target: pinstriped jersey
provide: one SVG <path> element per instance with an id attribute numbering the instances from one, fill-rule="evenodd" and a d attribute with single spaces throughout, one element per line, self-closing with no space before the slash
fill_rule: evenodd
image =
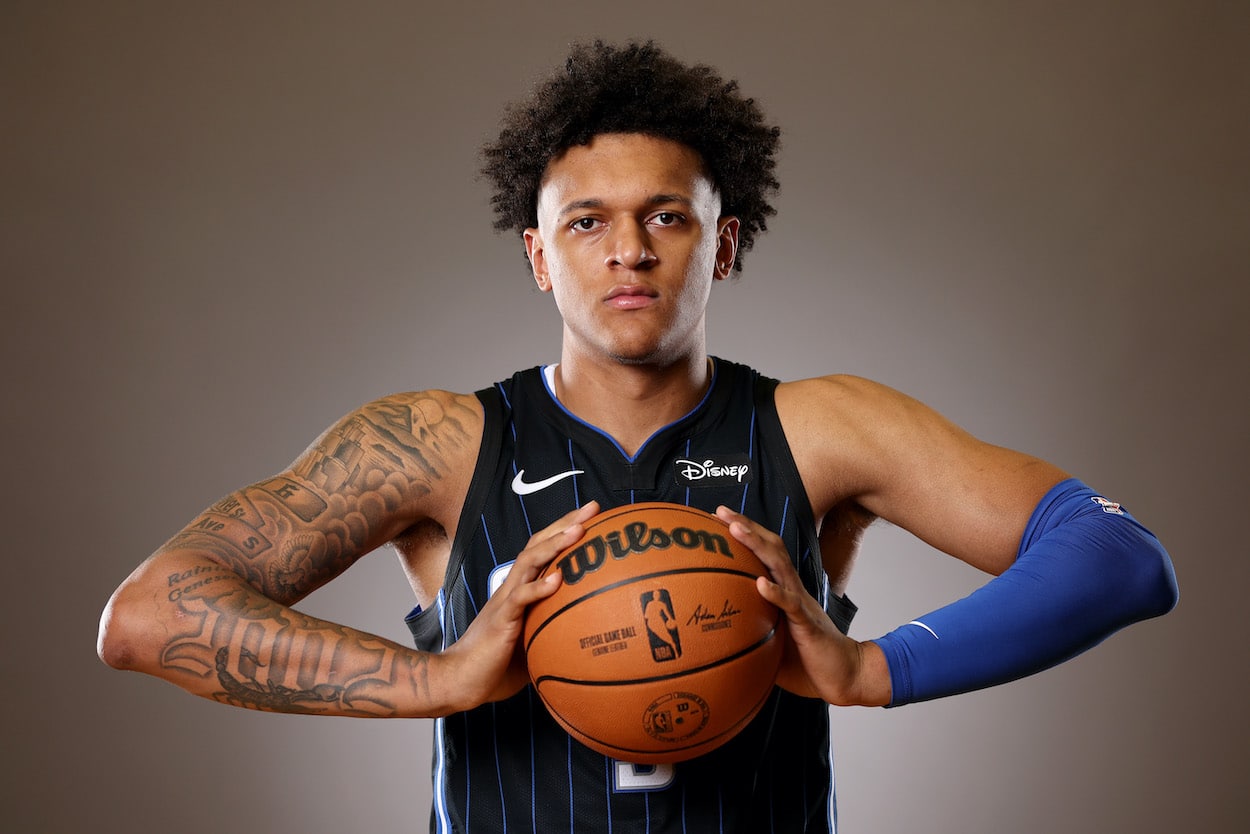
<path id="1" fill-rule="evenodd" d="M 605 509 L 646 501 L 668 501 L 710 511 L 724 503 L 780 533 L 803 581 L 845 632 L 855 608 L 847 600 L 831 598 L 818 550 L 815 521 L 776 414 L 772 395 L 777 383 L 740 364 L 713 359 L 712 383 L 702 401 L 685 417 L 659 430 L 631 457 L 608 435 L 564 410 L 542 368 L 531 368 L 477 394 L 486 411 L 482 444 L 437 603 L 407 618 L 418 647 L 435 652 L 458 640 L 532 534 L 592 499 Z M 641 766 L 614 760 L 575 742 L 549 715 L 531 686 L 512 698 L 435 720 L 433 832 L 612 832 L 616 834 L 683 832 L 833 832 L 836 812 L 827 704 L 774 689 L 763 709 L 735 738 L 709 754 L 677 764 Z"/>

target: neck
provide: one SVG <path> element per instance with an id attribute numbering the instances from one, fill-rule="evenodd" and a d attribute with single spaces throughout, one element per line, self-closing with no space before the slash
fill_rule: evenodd
<path id="1" fill-rule="evenodd" d="M 622 364 L 596 365 L 569 361 L 565 356 L 555 372 L 555 394 L 564 407 L 581 419 L 609 434 L 628 454 L 633 455 L 654 432 L 688 414 L 704 396 L 711 381 L 711 364 L 704 352 L 667 366 Z"/>

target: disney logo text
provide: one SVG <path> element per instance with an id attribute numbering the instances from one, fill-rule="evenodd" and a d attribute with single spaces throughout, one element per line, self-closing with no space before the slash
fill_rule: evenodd
<path id="1" fill-rule="evenodd" d="M 711 459 L 701 462 L 679 459 L 676 463 L 679 475 L 691 481 L 695 481 L 707 478 L 732 478 L 740 484 L 750 471 L 749 464 L 729 465 L 718 465 Z"/>

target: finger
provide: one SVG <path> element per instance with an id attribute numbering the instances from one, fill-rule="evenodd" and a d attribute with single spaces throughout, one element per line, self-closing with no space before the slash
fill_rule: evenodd
<path id="1" fill-rule="evenodd" d="M 719 505 L 714 513 L 718 518 L 727 524 L 731 525 L 736 522 L 747 528 L 749 530 L 763 536 L 771 533 L 767 529 L 756 523 L 753 519 L 724 505 Z"/>
<path id="2" fill-rule="evenodd" d="M 770 556 L 783 558 L 788 562 L 788 554 L 780 537 L 767 528 L 757 523 L 748 517 L 723 506 L 717 508 L 717 516 L 729 525 L 731 531 L 738 540 L 756 552 L 767 548 Z"/>
<path id="3" fill-rule="evenodd" d="M 765 600 L 781 609 L 787 616 L 788 620 L 794 624 L 811 618 L 806 606 L 806 594 L 792 590 L 765 577 L 758 577 L 756 583 L 757 590 Z"/>
<path id="4" fill-rule="evenodd" d="M 530 543 L 545 541 L 558 537 L 572 525 L 583 523 L 599 513 L 599 502 L 592 501 L 567 513 L 531 537 Z"/>
<path id="5" fill-rule="evenodd" d="M 751 519 L 724 506 L 719 506 L 715 515 L 728 524 L 731 534 L 741 543 L 749 548 L 763 563 L 774 581 L 786 588 L 798 587 L 801 583 L 790 559 L 787 549 L 779 536 Z"/>
<path id="6" fill-rule="evenodd" d="M 518 556 L 501 590 L 511 590 L 518 585 L 532 582 L 549 562 L 584 535 L 584 523 L 599 513 L 598 501 L 592 501 L 566 514 L 531 537 L 525 548 Z"/>
<path id="7" fill-rule="evenodd" d="M 534 581 L 524 583 L 514 590 L 508 597 L 509 602 L 522 609 L 550 596 L 556 592 L 562 583 L 562 575 L 558 570 L 553 572 Z"/>
<path id="8" fill-rule="evenodd" d="M 516 575 L 516 580 L 509 592 L 509 598 L 523 608 L 554 593 L 562 582 L 560 572 L 554 571 L 549 575 L 538 579 L 543 569 L 560 553 L 580 539 L 585 533 L 584 523 L 600 512 L 600 504 L 596 501 L 591 501 L 565 515 L 535 535 L 519 556 L 505 583 Z"/>

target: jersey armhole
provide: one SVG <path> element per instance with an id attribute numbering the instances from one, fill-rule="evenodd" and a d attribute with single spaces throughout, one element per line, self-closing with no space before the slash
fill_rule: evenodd
<path id="1" fill-rule="evenodd" d="M 482 513 L 493 483 L 502 444 L 502 429 L 504 422 L 504 409 L 502 396 L 496 388 L 492 387 L 474 392 L 483 407 L 482 437 L 473 475 L 458 522 L 442 585 L 445 590 L 450 587 L 461 568 L 474 530 Z"/>
<path id="2" fill-rule="evenodd" d="M 775 401 L 775 391 L 778 385 L 778 380 L 757 374 L 754 389 L 754 399 L 759 421 L 759 430 L 766 449 L 779 450 L 785 454 L 773 453 L 773 460 L 786 492 L 796 498 L 796 518 L 804 536 L 814 543 L 818 542 L 814 514 L 807 498 L 807 491 L 800 475 L 787 439 L 782 428 Z"/>

